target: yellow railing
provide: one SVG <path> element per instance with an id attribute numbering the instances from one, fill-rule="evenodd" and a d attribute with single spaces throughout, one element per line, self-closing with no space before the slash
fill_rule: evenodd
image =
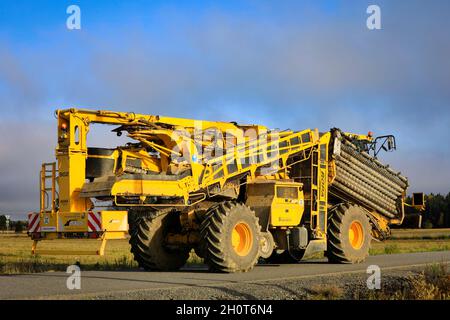
<path id="1" fill-rule="evenodd" d="M 40 213 L 46 212 L 50 212 L 55 213 L 56 209 L 56 163 L 55 162 L 51 163 L 43 163 L 40 174 Z M 48 186 L 48 181 L 50 181 L 50 186 Z"/>

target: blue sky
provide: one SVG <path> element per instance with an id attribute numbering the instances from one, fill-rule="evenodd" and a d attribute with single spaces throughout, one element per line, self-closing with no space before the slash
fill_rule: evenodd
<path id="1" fill-rule="evenodd" d="M 450 189 L 450 147 L 446 140 L 450 132 L 450 31 L 448 25 L 450 2 L 445 0 L 406 0 L 384 1 L 348 0 L 288 1 L 50 1 L 2 0 L 0 4 L 0 99 L 0 212 L 18 213 L 38 209 L 37 174 L 41 161 L 52 161 L 56 137 L 53 110 L 69 106 L 139 112 L 171 116 L 265 124 L 269 127 L 299 129 L 315 127 L 325 131 L 332 127 L 364 133 L 370 130 L 380 135 L 392 133 L 397 136 L 398 151 L 382 157 L 411 179 L 411 191 L 447 193 Z M 82 30 L 69 31 L 66 27 L 66 8 L 72 4 L 81 6 Z M 368 4 L 380 5 L 382 17 L 382 30 L 371 31 L 366 28 Z"/>

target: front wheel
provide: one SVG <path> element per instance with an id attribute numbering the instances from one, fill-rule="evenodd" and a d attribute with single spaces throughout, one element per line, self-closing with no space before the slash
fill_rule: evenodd
<path id="1" fill-rule="evenodd" d="M 260 248 L 261 233 L 258 219 L 250 208 L 243 204 L 230 201 L 225 201 L 211 208 L 208 213 L 206 218 L 202 223 L 201 229 L 202 241 L 201 247 L 204 255 L 205 262 L 213 271 L 226 272 L 245 272 L 251 270 L 258 261 Z"/>

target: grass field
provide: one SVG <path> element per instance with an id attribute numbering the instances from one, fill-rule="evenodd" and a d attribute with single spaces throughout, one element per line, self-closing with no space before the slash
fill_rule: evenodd
<path id="1" fill-rule="evenodd" d="M 129 251 L 130 247 L 127 240 L 113 240 L 108 242 L 105 256 L 62 256 L 56 255 L 48 256 L 32 256 L 30 252 L 32 241 L 24 234 L 0 234 L 0 274 L 30 273 L 48 271 L 65 271 L 68 265 L 78 263 L 82 266 L 83 270 L 125 270 L 136 269 L 137 265 L 133 260 L 132 256 Z M 450 250 L 450 239 L 409 239 L 407 240 L 390 240 L 383 242 L 372 242 L 371 255 L 381 254 L 408 253 L 412 252 L 431 251 L 439 251 Z M 53 240 L 39 242 L 38 249 L 83 250 L 94 250 L 98 249 L 100 242 L 97 240 Z M 201 263 L 201 260 L 192 252 L 188 263 Z"/>

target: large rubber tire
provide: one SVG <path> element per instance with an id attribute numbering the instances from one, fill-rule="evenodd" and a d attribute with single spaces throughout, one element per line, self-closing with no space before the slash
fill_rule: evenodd
<path id="1" fill-rule="evenodd" d="M 370 244 L 372 238 L 371 233 L 371 224 L 364 210 L 359 206 L 351 204 L 339 204 L 332 208 L 329 213 L 328 224 L 328 231 L 327 233 L 328 239 L 326 255 L 330 263 L 359 263 L 365 260 L 369 254 Z M 357 232 L 354 231 L 356 227 Z"/>
<path id="2" fill-rule="evenodd" d="M 142 218 L 146 215 L 145 211 L 136 210 L 130 209 L 132 210 L 128 210 L 128 222 L 129 228 L 128 232 L 130 236 L 130 242 L 131 244 L 131 239 L 135 240 L 139 225 Z"/>
<path id="3" fill-rule="evenodd" d="M 260 234 L 261 230 L 258 219 L 250 208 L 243 204 L 230 201 L 226 201 L 214 206 L 209 210 L 205 219 L 201 225 L 201 243 L 200 247 L 203 254 L 205 263 L 208 265 L 211 271 L 222 272 L 246 272 L 252 269 L 257 262 L 259 257 Z M 235 242 L 233 247 L 233 232 L 236 240 L 236 234 L 243 234 L 243 237 L 237 237 L 243 241 Z M 236 230 L 246 230 L 240 233 Z M 244 238 L 248 240 L 244 242 Z"/>
<path id="4" fill-rule="evenodd" d="M 175 231 L 180 227 L 179 224 L 178 214 L 175 212 L 160 214 L 157 212 L 153 215 L 142 216 L 138 218 L 134 217 L 130 222 L 130 237 L 131 251 L 135 259 L 140 267 L 146 270 L 171 271 L 177 270 L 185 264 L 189 256 L 190 248 L 182 248 L 175 250 L 166 248 L 164 244 L 166 235 L 170 231 Z"/>

